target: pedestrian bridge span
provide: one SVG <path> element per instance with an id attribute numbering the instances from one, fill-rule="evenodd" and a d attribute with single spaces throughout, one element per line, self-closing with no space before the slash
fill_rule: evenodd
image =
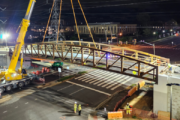
<path id="1" fill-rule="evenodd" d="M 158 74 L 164 67 L 165 69 L 166 64 L 169 63 L 169 59 L 151 54 L 140 51 L 135 50 L 117 46 L 98 43 L 88 42 L 70 41 L 61 41 L 57 43 L 55 42 L 34 43 L 32 44 L 25 44 L 23 51 L 24 54 L 33 58 L 46 59 L 51 59 L 64 61 L 68 61 L 75 64 L 79 64 L 89 66 L 91 66 L 95 68 L 104 69 L 111 71 L 117 72 L 123 74 L 141 78 L 158 83 Z"/>

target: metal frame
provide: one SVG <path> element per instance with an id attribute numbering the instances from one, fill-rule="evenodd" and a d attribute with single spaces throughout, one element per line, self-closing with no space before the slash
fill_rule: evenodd
<path id="1" fill-rule="evenodd" d="M 56 57 L 60 57 L 62 61 L 65 61 L 66 59 L 70 59 L 71 63 L 84 65 L 89 66 L 96 68 L 103 69 L 116 72 L 119 73 L 136 77 L 141 78 L 158 83 L 158 66 L 155 65 L 141 60 L 135 59 L 135 58 L 124 55 L 117 53 L 106 51 L 107 50 L 96 49 L 92 47 L 87 46 L 83 46 L 67 44 L 58 44 L 54 43 L 50 42 L 52 43 L 40 43 L 32 44 L 39 46 L 44 44 L 44 48 L 43 48 L 45 52 L 45 56 L 49 56 L 53 58 L 53 59 Z M 38 50 L 34 50 L 35 52 L 31 51 L 30 55 L 33 57 L 35 57 L 33 55 L 38 53 L 38 56 L 42 56 L 40 52 L 36 52 L 39 51 L 40 50 L 38 46 L 37 49 Z M 105 65 L 105 68 L 99 67 L 97 67 L 101 64 Z M 61 57 L 60 54 L 59 54 L 55 56 L 55 53 L 61 53 Z M 30 44 L 26 44 L 28 47 L 29 45 L 32 47 L 34 47 Z M 67 57 L 68 53 L 72 54 L 69 57 L 68 55 Z M 133 72 L 134 71 L 138 74 L 133 74 Z M 81 53 L 81 57 L 77 56 Z M 53 46 L 51 48 L 47 47 L 49 46 Z M 49 52 L 49 54 L 47 54 L 47 49 Z M 57 45 L 57 48 L 54 46 Z M 72 48 L 76 48 L 75 50 Z M 99 53 L 103 53 L 99 55 Z M 89 58 L 91 55 L 91 59 Z M 149 74 L 148 75 L 148 76 L 145 75 Z M 65 56 L 62 55 L 64 54 Z M 84 57 L 87 56 L 89 57 Z M 86 63 L 88 64 L 83 64 Z"/>

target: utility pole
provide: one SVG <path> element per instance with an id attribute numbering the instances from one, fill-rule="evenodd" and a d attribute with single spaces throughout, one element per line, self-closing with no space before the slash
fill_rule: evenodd
<path id="1" fill-rule="evenodd" d="M 57 39 L 58 28 L 59 16 L 59 10 L 58 1 L 60 0 L 55 0 L 53 9 L 51 22 L 50 25 L 51 30 L 52 28 L 52 33 L 49 37 L 48 41 L 56 41 Z M 58 41 L 60 37 L 60 40 L 65 40 L 65 38 L 64 33 L 59 32 L 59 36 Z M 63 27 L 61 23 L 62 23 L 61 21 L 60 25 L 60 29 L 63 29 Z M 47 1 L 46 1 L 47 3 L 49 2 Z"/>

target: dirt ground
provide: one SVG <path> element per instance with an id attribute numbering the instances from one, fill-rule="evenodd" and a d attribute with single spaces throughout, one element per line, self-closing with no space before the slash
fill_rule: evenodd
<path id="1" fill-rule="evenodd" d="M 124 103 L 119 107 L 122 109 L 124 109 L 127 103 L 130 103 L 128 104 L 133 106 L 133 108 L 141 109 L 142 110 L 149 111 L 153 110 L 153 87 L 149 85 L 145 85 L 145 86 L 141 88 L 139 92 L 138 91 L 130 97 L 126 99 Z"/>

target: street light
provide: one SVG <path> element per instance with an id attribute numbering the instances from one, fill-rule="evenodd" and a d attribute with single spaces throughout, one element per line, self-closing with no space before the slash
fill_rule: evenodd
<path id="1" fill-rule="evenodd" d="M 153 46 L 154 56 L 155 54 L 155 44 L 151 44 L 146 42 L 143 42 L 143 43 Z"/>
<path id="2" fill-rule="evenodd" d="M 117 46 L 118 44 L 119 43 L 118 36 L 117 37 Z M 122 35 L 122 33 L 117 34 L 121 37 Z"/>
<path id="3" fill-rule="evenodd" d="M 169 30 L 172 32 L 172 29 Z"/>
<path id="4" fill-rule="evenodd" d="M 180 86 L 180 84 L 174 83 L 170 83 L 166 85 L 171 87 L 170 90 L 170 95 L 171 93 L 170 98 L 170 120 L 172 120 L 172 87 L 173 85 Z"/>
<path id="5" fill-rule="evenodd" d="M 6 48 L 7 46 L 7 39 L 10 35 L 7 33 L 6 33 L 2 35 L 2 39 L 6 40 Z"/>
<path id="6" fill-rule="evenodd" d="M 153 32 L 154 36 L 156 33 L 157 32 Z"/>

